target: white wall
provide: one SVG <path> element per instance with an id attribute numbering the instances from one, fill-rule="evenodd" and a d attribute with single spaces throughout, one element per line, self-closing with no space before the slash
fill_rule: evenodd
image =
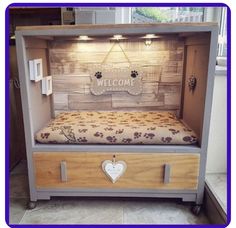
<path id="1" fill-rule="evenodd" d="M 226 76 L 215 76 L 215 82 L 213 96 L 213 102 L 211 118 L 210 129 L 209 141 L 208 150 L 207 162 L 206 173 L 225 173 L 227 168 L 226 163 L 226 158 L 227 148 L 226 150 L 227 142 L 226 134 L 227 132 L 227 122 L 226 124 L 227 116 L 227 109 L 226 111 L 227 105 L 227 81 Z"/>
<path id="2" fill-rule="evenodd" d="M 131 23 L 131 8 L 129 7 L 118 7 L 112 8 L 108 7 L 100 8 L 88 8 L 85 7 L 81 8 L 75 8 L 75 24 L 116 24 Z"/>

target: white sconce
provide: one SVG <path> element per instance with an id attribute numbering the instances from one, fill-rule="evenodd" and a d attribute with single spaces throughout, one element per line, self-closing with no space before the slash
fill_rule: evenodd
<path id="1" fill-rule="evenodd" d="M 77 40 L 81 41 L 85 41 L 94 40 L 92 38 L 87 36 L 88 35 L 80 35 Z"/>
<path id="2" fill-rule="evenodd" d="M 44 77 L 42 80 L 42 94 L 47 95 L 47 96 L 51 94 L 52 94 L 52 76 L 46 76 L 48 77 Z"/>
<path id="3" fill-rule="evenodd" d="M 159 36 L 157 36 L 154 34 L 147 34 L 144 36 L 140 38 L 145 39 L 145 42 L 144 42 L 146 46 L 150 46 L 152 43 L 152 39 L 159 38 Z"/>
<path id="4" fill-rule="evenodd" d="M 42 63 L 42 59 L 33 59 L 35 60 L 30 60 L 29 62 L 29 66 L 30 80 L 37 82 L 41 80 L 42 80 L 43 76 L 43 70 Z"/>

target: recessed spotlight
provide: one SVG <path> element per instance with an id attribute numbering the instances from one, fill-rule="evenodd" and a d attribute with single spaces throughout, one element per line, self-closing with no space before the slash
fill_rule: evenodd
<path id="1" fill-rule="evenodd" d="M 77 40 L 84 41 L 92 40 L 92 38 L 91 38 L 86 35 L 81 35 L 77 38 L 79 39 Z"/>
<path id="2" fill-rule="evenodd" d="M 146 46 L 150 46 L 152 43 L 152 39 L 159 38 L 159 36 L 157 36 L 154 34 L 147 34 L 144 36 L 140 38 L 145 39 L 144 43 L 145 43 Z"/>
<path id="3" fill-rule="evenodd" d="M 159 38 L 159 36 L 157 36 L 154 34 L 147 34 L 144 36 L 140 38 L 146 39 L 150 39 Z"/>
<path id="4" fill-rule="evenodd" d="M 123 35 L 117 34 L 115 36 L 114 34 L 112 38 L 109 39 L 114 40 L 120 41 L 119 40 L 127 39 L 128 38 L 121 36 Z"/>

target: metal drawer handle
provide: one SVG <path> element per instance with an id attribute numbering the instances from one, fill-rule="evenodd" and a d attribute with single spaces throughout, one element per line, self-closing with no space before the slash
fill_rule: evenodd
<path id="1" fill-rule="evenodd" d="M 165 164 L 164 167 L 164 175 L 163 180 L 164 184 L 166 184 L 170 183 L 170 173 L 171 169 L 169 164 Z"/>
<path id="2" fill-rule="evenodd" d="M 61 161 L 60 165 L 61 173 L 61 180 L 62 182 L 66 182 L 67 180 L 67 170 L 66 161 Z"/>

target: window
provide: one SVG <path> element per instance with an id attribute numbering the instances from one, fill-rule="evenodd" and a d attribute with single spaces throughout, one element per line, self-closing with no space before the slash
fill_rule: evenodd
<path id="1" fill-rule="evenodd" d="M 219 37 L 219 43 L 218 52 L 218 56 L 222 57 L 226 57 L 227 55 L 227 8 L 222 8 L 220 20 Z"/>
<path id="2" fill-rule="evenodd" d="M 143 7 L 139 8 L 132 8 L 132 23 L 146 23 L 165 22 L 202 22 L 204 17 L 204 8 L 202 7 L 146 7 L 147 8 Z"/>
<path id="3" fill-rule="evenodd" d="M 206 21 L 211 22 L 218 22 L 219 26 L 219 33 L 218 56 L 221 57 L 227 57 L 227 8 L 225 7 L 166 7 L 137 7 L 131 9 L 131 23 L 155 23 L 159 22 L 162 23 L 169 22 L 167 23 L 176 22 L 202 22 Z"/>

